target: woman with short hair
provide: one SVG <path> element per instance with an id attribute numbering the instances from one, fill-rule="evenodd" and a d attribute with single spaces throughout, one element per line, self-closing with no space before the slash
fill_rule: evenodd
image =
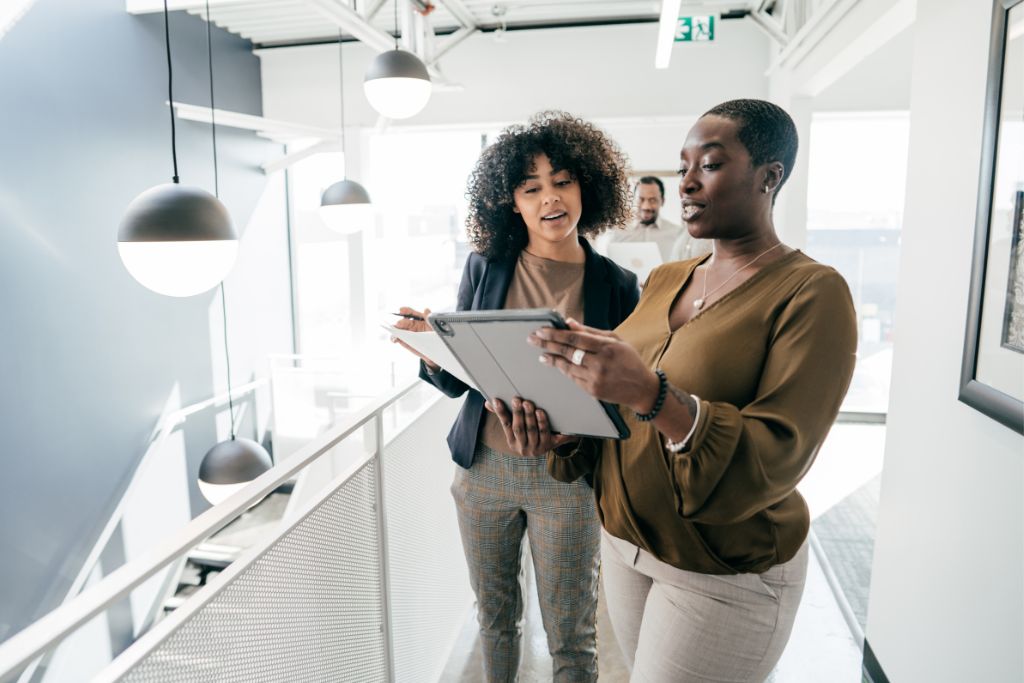
<path id="1" fill-rule="evenodd" d="M 543 328 L 530 338 L 543 352 L 540 360 L 554 365 L 597 398 L 618 404 L 632 435 L 627 441 L 587 441 L 559 448 L 548 458 L 552 475 L 563 482 L 591 475 L 603 526 L 602 559 L 609 614 L 634 680 L 673 683 L 764 681 L 788 641 L 803 589 L 807 566 L 808 509 L 796 486 L 809 468 L 839 410 L 855 366 L 856 316 L 848 288 L 840 274 L 779 241 L 771 215 L 775 198 L 793 168 L 797 147 L 796 129 L 789 115 L 771 102 L 738 99 L 710 109 L 690 130 L 680 152 L 679 185 L 683 219 L 692 237 L 715 240 L 712 255 L 661 266 L 652 272 L 635 312 L 612 333 L 573 322 L 567 331 Z M 511 411 L 512 424 L 526 423 L 521 410 Z"/>

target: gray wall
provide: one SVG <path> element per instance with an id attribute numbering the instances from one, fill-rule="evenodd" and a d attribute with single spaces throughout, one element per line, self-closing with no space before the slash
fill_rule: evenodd
<path id="1" fill-rule="evenodd" d="M 116 250 L 116 230 L 123 209 L 141 190 L 169 180 L 172 173 L 162 16 L 128 16 L 122 0 L 39 0 L 0 42 L 0 435 L 0 642 L 58 604 L 119 498 L 175 384 L 184 406 L 223 390 L 223 341 L 218 322 L 216 291 L 186 299 L 164 298 L 140 287 L 123 268 Z M 220 194 L 243 235 L 240 270 L 228 280 L 229 321 L 232 327 L 232 378 L 237 384 L 264 372 L 267 352 L 291 352 L 287 250 L 282 179 L 265 177 L 257 166 L 280 150 L 250 133 L 219 128 Z M 217 107 L 255 114 L 261 111 L 260 67 L 247 42 L 214 28 Z M 182 12 L 170 17 L 176 100 L 203 105 L 209 104 L 205 23 Z M 214 190 L 209 126 L 178 121 L 178 153 L 181 182 Z M 191 422 L 186 433 L 190 480 L 216 435 L 212 416 Z M 204 507 L 193 494 L 193 513 Z"/>

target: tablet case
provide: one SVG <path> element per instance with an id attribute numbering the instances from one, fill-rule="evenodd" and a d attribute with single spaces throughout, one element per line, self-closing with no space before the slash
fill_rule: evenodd
<path id="1" fill-rule="evenodd" d="M 544 326 L 567 329 L 567 325 L 558 312 L 550 309 L 521 309 L 517 310 L 471 311 L 451 313 L 434 313 L 428 316 L 428 320 L 488 400 L 500 399 L 508 406 L 515 397 L 528 399 L 548 414 L 552 430 L 562 434 L 622 439 L 628 438 L 630 432 L 615 407 L 592 397 L 556 368 L 538 362 L 541 350 L 527 342 L 528 334 Z"/>

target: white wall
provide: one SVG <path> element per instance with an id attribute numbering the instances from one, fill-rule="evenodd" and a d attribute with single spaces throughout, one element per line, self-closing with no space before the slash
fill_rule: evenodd
<path id="1" fill-rule="evenodd" d="M 462 91 L 436 89 L 425 110 L 407 123 L 416 125 L 522 121 L 540 109 L 564 109 L 588 118 L 677 116 L 699 114 L 721 101 L 739 97 L 764 97 L 766 93 L 767 39 L 748 21 L 724 22 L 713 44 L 676 45 L 669 70 L 653 69 L 657 23 L 507 32 L 503 42 L 497 42 L 492 34 L 476 34 L 452 50 L 440 62 L 447 79 L 462 85 Z M 338 125 L 338 54 L 336 44 L 261 50 L 264 116 L 328 126 Z M 347 125 L 373 126 L 377 119 L 361 92 L 364 72 L 374 53 L 361 43 L 346 43 L 344 52 Z"/>
<path id="2" fill-rule="evenodd" d="M 919 2 L 915 29 L 908 187 L 899 279 L 898 327 L 879 518 L 866 637 L 890 680 L 898 682 L 1024 681 L 1024 439 L 957 400 L 974 227 L 991 3 L 974 0 Z"/>
<path id="3" fill-rule="evenodd" d="M 500 43 L 490 34 L 475 34 L 445 56 L 440 64 L 448 80 L 461 84 L 462 90 L 436 88 L 424 112 L 408 120 L 389 123 L 392 128 L 481 125 L 495 127 L 524 120 L 543 109 L 563 109 L 594 121 L 606 129 L 620 144 L 636 171 L 671 176 L 678 164 L 678 149 L 695 118 L 717 103 L 737 97 L 767 97 L 767 39 L 750 21 L 723 22 L 712 45 L 675 45 L 669 70 L 656 70 L 653 66 L 657 23 L 508 32 Z M 339 125 L 338 49 L 336 44 L 260 50 L 264 116 L 335 128 Z M 375 53 L 361 43 L 349 42 L 344 45 L 345 116 L 349 133 L 347 174 L 365 183 L 368 176 L 358 163 L 368 150 L 358 133 L 376 125 L 377 117 L 362 93 L 363 74 Z M 674 184 L 666 183 L 667 204 L 662 215 L 679 223 L 679 205 Z M 411 163 L 430 169 L 430 159 L 410 159 Z M 372 197 L 376 188 L 367 185 Z"/>

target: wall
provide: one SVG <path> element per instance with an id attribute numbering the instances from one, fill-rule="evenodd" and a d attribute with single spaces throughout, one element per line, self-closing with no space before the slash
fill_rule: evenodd
<path id="1" fill-rule="evenodd" d="M 542 109 L 564 109 L 588 118 L 677 116 L 699 114 L 721 101 L 738 97 L 763 97 L 766 93 L 767 40 L 754 25 L 745 21 L 724 22 L 713 44 L 676 45 L 669 70 L 653 69 L 657 23 L 549 30 L 512 31 L 499 43 L 492 34 L 475 34 L 444 56 L 439 65 L 449 80 L 462 86 L 459 90 L 437 88 L 423 112 L 407 122 L 412 125 L 517 122 Z M 338 121 L 338 56 L 336 44 L 261 50 L 265 116 L 335 127 Z M 374 53 L 361 43 L 346 43 L 344 56 L 347 124 L 373 126 L 377 118 L 362 93 L 363 74 Z"/>
<path id="2" fill-rule="evenodd" d="M 0 433 L 4 438 L 0 506 L 0 641 L 59 603 L 122 492 L 163 410 L 204 400 L 226 387 L 219 301 L 214 291 L 188 299 L 169 299 L 144 290 L 127 274 L 116 252 L 116 233 L 123 209 L 142 189 L 171 180 L 171 161 L 162 16 L 128 16 L 122 0 L 38 0 L 0 41 L 0 272 L 0 379 Z M 234 382 L 265 374 L 266 353 L 291 351 L 290 312 L 283 178 L 264 176 L 257 166 L 280 150 L 252 134 L 219 128 L 220 193 L 243 237 L 239 265 L 227 282 Z M 259 65 L 247 42 L 214 29 L 217 106 L 258 115 L 261 110 Z M 177 12 L 171 20 L 176 100 L 204 105 L 209 102 L 204 22 Z M 181 182 L 213 190 L 210 126 L 178 121 L 178 153 Z M 209 414 L 184 430 L 192 514 L 205 507 L 193 485 L 200 458 L 217 439 L 219 419 Z"/>
<path id="3" fill-rule="evenodd" d="M 974 227 L 990 23 L 991 2 L 950 0 L 919 3 L 915 28 L 908 189 L 902 241 L 893 379 L 866 637 L 889 679 L 896 682 L 1024 681 L 1024 444 L 1022 437 L 957 401 Z"/>

